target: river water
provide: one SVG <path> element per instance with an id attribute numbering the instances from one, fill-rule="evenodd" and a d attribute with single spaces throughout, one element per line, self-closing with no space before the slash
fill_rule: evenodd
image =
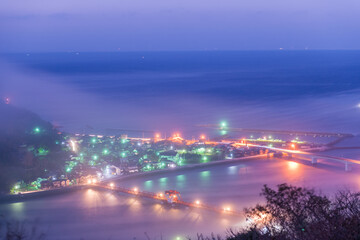
<path id="1" fill-rule="evenodd" d="M 127 195 L 91 189 L 87 189 L 56 196 L 52 196 L 19 203 L 4 204 L 0 205 L 0 213 L 12 220 L 26 220 L 30 223 L 35 223 L 39 230 L 47 235 L 47 239 L 147 239 L 147 235 L 151 239 L 184 239 L 188 236 L 193 237 L 198 233 L 208 234 L 215 233 L 225 236 L 227 229 L 232 228 L 236 229 L 244 223 L 244 217 L 236 217 L 204 210 L 183 208 L 179 209 L 168 208 L 153 200 L 139 199 Z M 348 188 L 354 190 L 360 190 L 360 168 L 354 166 L 351 172 L 345 172 L 342 164 L 327 164 L 323 162 L 314 167 L 304 162 L 291 161 L 287 159 L 252 159 L 241 162 L 181 171 L 164 173 L 151 176 L 142 176 L 137 178 L 118 181 L 117 185 L 130 188 L 137 187 L 142 190 L 156 192 L 172 189 L 180 191 L 185 201 L 193 201 L 197 200 L 220 207 L 229 207 L 241 210 L 263 201 L 259 194 L 263 185 L 267 184 L 271 186 L 285 182 L 300 186 L 312 187 L 325 194 L 332 194 L 338 189 Z"/>

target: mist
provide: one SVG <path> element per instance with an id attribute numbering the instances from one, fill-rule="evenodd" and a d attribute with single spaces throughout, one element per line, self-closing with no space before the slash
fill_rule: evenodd
<path id="1" fill-rule="evenodd" d="M 213 69 L 200 68 L 192 69 L 182 65 L 185 71 L 181 72 L 169 65 L 163 70 L 153 69 L 146 65 L 137 70 L 128 71 L 116 70 L 110 67 L 99 70 L 91 67 L 92 60 L 81 60 L 87 67 L 80 66 L 68 69 L 65 62 L 41 61 L 34 65 L 27 64 L 22 61 L 15 61 L 4 58 L 1 63 L 0 84 L 2 97 L 9 97 L 13 105 L 27 109 L 67 131 L 82 132 L 100 132 L 107 129 L 131 129 L 172 133 L 177 130 L 189 136 L 203 130 L 195 126 L 202 124 L 216 124 L 222 120 L 227 120 L 231 127 L 270 129 L 341 132 L 358 133 L 360 129 L 357 119 L 360 113 L 359 102 L 360 104 L 359 89 L 352 87 L 332 90 L 327 88 L 327 81 L 310 81 L 306 82 L 290 81 L 286 84 L 268 80 L 270 73 L 261 70 L 260 74 L 265 79 L 258 82 L 253 76 L 238 70 L 237 81 L 229 81 L 234 75 L 225 76 L 229 74 L 229 70 L 220 67 Z M 295 90 L 314 86 L 319 85 L 323 92 L 312 92 L 308 94 L 300 94 Z M 270 72 L 276 72 L 276 67 L 272 65 Z M 161 60 L 152 59 L 154 66 Z M 251 69 L 250 74 L 259 74 L 254 72 Z M 224 80 L 228 85 L 224 89 Z"/>

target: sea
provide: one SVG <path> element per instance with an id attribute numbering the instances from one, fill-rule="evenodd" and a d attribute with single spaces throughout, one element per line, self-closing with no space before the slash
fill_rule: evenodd
<path id="1" fill-rule="evenodd" d="M 358 122 L 360 115 L 360 51 L 209 51 L 187 52 L 104 52 L 94 53 L 78 52 L 56 53 L 21 53 L 0 55 L 0 95 L 9 97 L 14 105 L 34 111 L 42 117 L 67 131 L 90 132 L 99 132 L 111 129 L 134 130 L 131 134 L 145 134 L 159 131 L 168 134 L 179 132 L 188 137 L 192 137 L 203 130 L 198 126 L 218 124 L 222 121 L 226 121 L 230 127 L 244 128 L 339 132 L 358 134 L 360 130 Z"/>
<path id="2" fill-rule="evenodd" d="M 158 131 L 164 136 L 177 132 L 187 138 L 198 137 L 200 133 L 218 136 L 218 132 L 205 126 L 215 126 L 224 120 L 230 128 L 244 128 L 351 133 L 355 136 L 338 143 L 337 147 L 353 147 L 328 151 L 323 154 L 360 160 L 360 124 L 360 51 L 280 51 L 136 52 L 87 53 L 80 52 L 56 53 L 32 53 L 2 54 L 0 65 L 0 96 L 11 98 L 11 104 L 34 112 L 64 131 L 76 133 L 105 133 L 116 134 L 126 132 L 130 135 L 150 136 Z M 46 239 L 73 240 L 123 239 L 170 240 L 198 239 L 198 234 L 226 236 L 230 229 L 236 230 L 247 224 L 245 216 L 234 216 L 193 208 L 170 208 L 156 201 L 143 199 L 113 192 L 93 189 L 85 189 L 79 191 L 20 202 L 0 204 L 0 213 L 14 223 L 18 221 L 30 229 L 34 226 L 38 233 L 45 233 Z M 314 166 L 303 160 L 283 158 L 266 158 L 166 173 L 116 181 L 116 185 L 129 188 L 136 187 L 143 191 L 159 192 L 170 189 L 177 189 L 185 201 L 197 201 L 219 207 L 228 207 L 241 211 L 258 203 L 264 203 L 264 198 L 260 194 L 265 183 L 275 189 L 277 184 L 286 183 L 315 189 L 317 193 L 332 196 L 339 190 L 347 189 L 360 191 L 360 168 L 355 164 L 350 171 L 346 172 L 343 164 L 321 160 Z M 229 135 L 240 138 L 242 133 L 229 131 Z"/>

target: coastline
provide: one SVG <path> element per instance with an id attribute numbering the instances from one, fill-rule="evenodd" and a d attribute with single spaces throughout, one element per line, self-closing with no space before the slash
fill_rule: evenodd
<path id="1" fill-rule="evenodd" d="M 244 160 L 253 159 L 257 160 L 256 159 L 267 156 L 267 154 L 261 154 L 257 155 L 249 156 L 238 158 L 230 159 L 226 159 L 212 162 L 195 164 L 191 164 L 174 168 L 172 169 L 166 168 L 168 169 L 163 169 L 146 172 L 142 172 L 134 174 L 117 176 L 115 177 L 103 180 L 101 182 L 105 183 L 113 181 L 117 181 L 122 180 L 134 178 L 146 176 L 150 176 L 160 174 L 171 172 L 176 172 L 191 169 L 203 168 L 211 166 L 226 164 L 229 164 L 243 161 Z"/>
<path id="2" fill-rule="evenodd" d="M 45 197 L 59 195 L 65 193 L 76 191 L 80 189 L 83 189 L 88 188 L 88 185 L 73 185 L 75 186 L 71 186 L 53 189 L 47 190 L 34 191 L 34 192 L 22 194 L 11 194 L 0 196 L 0 204 L 11 203 L 21 202 Z"/>
<path id="3" fill-rule="evenodd" d="M 174 168 L 175 169 L 164 169 L 146 172 L 142 172 L 128 175 L 122 175 L 100 181 L 105 183 L 113 181 L 117 181 L 125 179 L 138 178 L 136 177 L 150 176 L 172 172 L 185 171 L 183 170 L 202 168 L 217 165 L 228 164 L 240 162 L 244 160 L 252 159 L 256 159 L 266 157 L 266 154 L 261 154 L 257 155 L 249 156 L 239 158 L 231 159 L 227 159 L 211 162 L 206 163 L 192 164 Z M 22 194 L 11 194 L 0 196 L 0 204 L 21 202 L 45 197 L 58 195 L 79 190 L 80 189 L 85 189 L 94 186 L 90 185 L 75 185 L 71 186 L 53 189 L 47 190 L 43 190 Z"/>

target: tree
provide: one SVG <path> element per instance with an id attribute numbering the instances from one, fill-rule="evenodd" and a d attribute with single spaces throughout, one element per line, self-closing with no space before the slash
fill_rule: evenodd
<path id="1" fill-rule="evenodd" d="M 325 196 L 316 194 L 314 190 L 284 184 L 280 184 L 276 191 L 265 185 L 262 191 L 262 195 L 266 198 L 266 205 L 259 204 L 252 208 L 245 209 L 246 218 L 249 224 L 247 228 L 243 229 L 237 233 L 230 231 L 228 240 L 252 239 L 265 240 L 269 239 L 276 240 L 341 240 L 360 239 L 360 193 L 353 193 L 349 191 L 338 192 L 332 200 Z"/>

